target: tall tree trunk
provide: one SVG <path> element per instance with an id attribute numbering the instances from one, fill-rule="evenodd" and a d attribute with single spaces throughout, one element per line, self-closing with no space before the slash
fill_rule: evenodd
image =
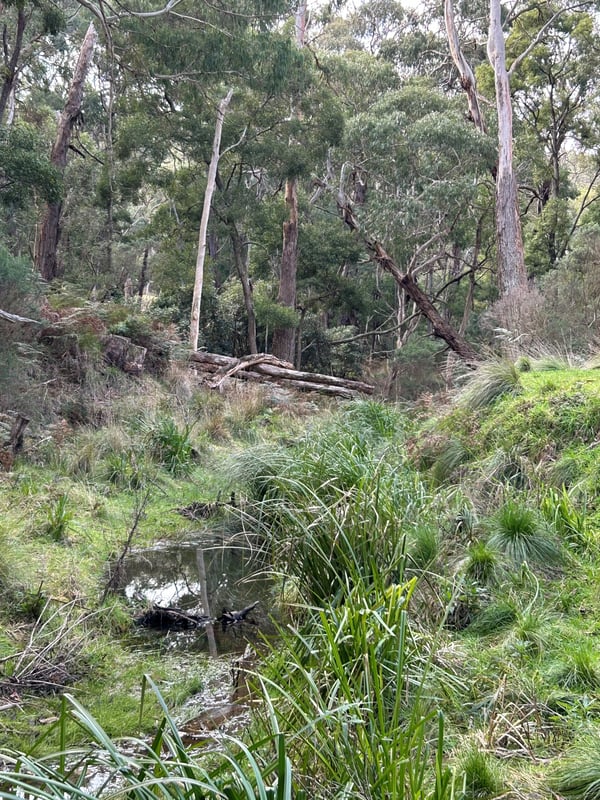
<path id="1" fill-rule="evenodd" d="M 141 299 L 143 297 L 145 288 L 148 280 L 148 267 L 149 247 L 147 244 L 143 252 L 142 266 L 138 283 L 138 295 Z"/>
<path id="2" fill-rule="evenodd" d="M 494 71 L 498 125 L 498 158 L 496 182 L 496 231 L 499 287 L 502 296 L 527 288 L 527 277 L 524 260 L 524 252 L 520 219 L 517 184 L 514 172 L 513 157 L 513 130 L 509 75 L 506 65 L 505 43 L 501 19 L 501 0 L 490 0 L 490 15 L 488 45 L 488 57 Z"/>
<path id="3" fill-rule="evenodd" d="M 444 17 L 451 56 L 458 70 L 461 84 L 467 95 L 470 118 L 478 129 L 482 132 L 486 131 L 484 118 L 480 107 L 475 76 L 461 49 L 454 15 L 453 0 L 444 0 Z"/>
<path id="4" fill-rule="evenodd" d="M 277 300 L 279 304 L 294 309 L 296 302 L 296 284 L 298 241 L 298 215 L 297 178 L 291 178 L 286 183 L 285 203 L 288 207 L 289 217 L 283 224 L 283 244 L 279 288 Z M 293 363 L 295 347 L 295 327 L 286 326 L 274 329 L 272 344 L 272 353 L 281 360 Z"/>
<path id="5" fill-rule="evenodd" d="M 84 83 L 92 60 L 96 37 L 95 26 L 91 23 L 83 41 L 69 91 L 66 104 L 60 118 L 56 137 L 51 155 L 51 160 L 55 167 L 64 172 L 67 161 L 68 149 L 73 128 L 81 113 Z M 40 227 L 36 244 L 35 257 L 36 265 L 43 279 L 50 281 L 58 275 L 57 247 L 60 237 L 60 218 L 62 202 L 49 203 Z"/>
<path id="6" fill-rule="evenodd" d="M 287 179 L 285 193 L 285 201 L 288 208 L 289 218 L 283 225 L 283 241 L 279 288 L 277 301 L 281 305 L 294 309 L 296 304 L 296 285 L 298 246 L 298 200 L 297 196 L 298 186 L 297 177 Z M 296 332 L 294 327 L 287 326 L 274 329 L 272 344 L 272 353 L 281 360 L 294 362 L 295 350 L 295 338 Z M 307 0 L 299 0 L 295 15 L 295 36 L 296 44 L 300 49 L 304 46 L 307 12 Z"/>
<path id="7" fill-rule="evenodd" d="M 234 220 L 231 224 L 231 238 L 235 265 L 241 282 L 247 319 L 247 333 L 249 354 L 258 354 L 257 339 L 256 318 L 253 299 L 252 285 L 249 276 L 248 265 L 249 257 L 248 242 L 246 237 L 241 234 Z"/>
<path id="8" fill-rule="evenodd" d="M 4 26 L 3 35 L 5 50 L 5 56 L 3 68 L 4 79 L 0 96 L 0 124 L 2 124 L 5 112 L 15 88 L 17 76 L 18 63 L 22 49 L 24 32 L 27 23 L 24 7 L 18 6 L 17 23 L 12 55 L 8 58 L 7 34 L 6 25 Z"/>
<path id="9" fill-rule="evenodd" d="M 216 181 L 218 164 L 220 156 L 220 147 L 223 124 L 226 110 L 233 94 L 233 89 L 230 89 L 226 96 L 219 101 L 211 158 L 209 166 L 199 233 L 199 238 L 196 265 L 189 338 L 190 344 L 193 351 L 198 350 L 200 310 L 203 285 L 208 223 L 210 215 L 211 203 Z"/>
<path id="10" fill-rule="evenodd" d="M 494 72 L 497 114 L 498 118 L 498 160 L 495 172 L 495 213 L 497 252 L 498 282 L 501 296 L 527 289 L 527 277 L 524 260 L 524 252 L 519 209 L 518 192 L 513 163 L 513 140 L 512 106 L 510 92 L 510 77 L 506 65 L 505 42 L 502 28 L 500 0 L 490 0 L 490 14 L 488 34 L 488 57 Z M 467 94 L 470 116 L 478 129 L 485 133 L 485 124 L 478 100 L 475 76 L 461 49 L 455 24 L 452 0 L 445 0 L 444 6 L 446 27 L 451 55 L 459 73 L 461 83 Z"/>

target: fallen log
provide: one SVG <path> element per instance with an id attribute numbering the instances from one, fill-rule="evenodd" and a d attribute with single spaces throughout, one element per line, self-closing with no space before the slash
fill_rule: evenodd
<path id="1" fill-rule="evenodd" d="M 279 360 L 269 354 L 257 354 L 238 359 L 218 354 L 196 351 L 191 353 L 191 360 L 197 370 L 211 374 L 212 378 L 209 384 L 212 388 L 221 388 L 226 379 L 234 376 L 251 380 L 269 380 L 290 388 L 306 391 L 314 391 L 349 398 L 353 398 L 365 394 L 373 394 L 374 386 L 365 382 L 317 373 L 305 372 L 294 369 L 291 364 Z"/>
<path id="2" fill-rule="evenodd" d="M 188 613 L 173 607 L 167 607 L 154 604 L 151 609 L 148 609 L 145 613 L 134 620 L 136 625 L 161 630 L 188 630 L 194 628 L 206 626 L 211 620 L 208 616 Z"/>

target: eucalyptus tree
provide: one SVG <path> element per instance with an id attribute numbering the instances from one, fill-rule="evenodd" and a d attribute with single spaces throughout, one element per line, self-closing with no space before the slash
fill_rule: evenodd
<path id="1" fill-rule="evenodd" d="M 543 38 L 521 61 L 512 79 L 512 94 L 516 125 L 516 154 L 520 164 L 522 192 L 528 196 L 527 205 L 529 212 L 526 222 L 526 255 L 529 269 L 537 274 L 553 267 L 564 254 L 586 210 L 598 198 L 597 185 L 600 178 L 600 162 L 597 155 L 600 144 L 600 117 L 598 106 L 600 87 L 597 80 L 600 60 L 597 44 L 597 23 L 590 7 L 586 4 L 573 8 L 570 3 L 524 11 L 515 21 L 507 40 L 507 52 L 510 58 L 516 59 L 535 38 L 541 27 L 545 29 Z"/>
<path id="2" fill-rule="evenodd" d="M 493 145 L 489 137 L 468 125 L 457 103 L 438 88 L 432 78 L 421 77 L 391 61 L 368 52 L 361 35 L 322 37 L 330 49 L 318 57 L 324 73 L 348 114 L 343 145 L 332 152 L 332 164 L 326 182 L 334 191 L 344 221 L 357 233 L 378 271 L 391 275 L 396 305 L 396 344 L 402 344 L 415 318 L 421 314 L 427 317 L 433 333 L 441 337 L 464 358 L 472 362 L 476 357 L 474 349 L 454 330 L 445 309 L 442 315 L 436 307 L 436 292 L 446 291 L 438 277 L 440 267 L 445 268 L 457 247 L 474 248 L 482 180 L 493 163 Z M 472 270 L 459 256 L 453 259 L 456 268 L 451 282 L 457 286 Z M 412 313 L 407 311 L 406 297 L 413 303 Z M 348 48 L 340 53 L 336 40 Z"/>
<path id="3" fill-rule="evenodd" d="M 278 303 L 295 311 L 296 303 L 296 284 L 298 249 L 298 176 L 291 175 L 286 178 L 285 191 L 285 202 L 288 209 L 289 215 L 283 226 L 283 237 L 278 299 Z M 295 339 L 294 329 L 290 324 L 276 327 L 273 338 L 273 354 L 280 359 L 290 362 L 294 361 Z M 294 15 L 295 42 L 298 48 L 303 48 L 305 43 L 308 8 L 307 0 L 298 0 Z M 291 115 L 298 115 L 297 101 L 291 99 Z"/>
<path id="4" fill-rule="evenodd" d="M 495 187 L 495 206 L 498 282 L 501 295 L 514 295 L 527 289 L 527 282 L 517 186 L 513 156 L 513 124 L 510 88 L 510 73 L 507 65 L 502 13 L 500 0 L 490 0 L 488 24 L 487 55 L 493 71 L 497 120 L 498 158 L 494 169 Z M 445 20 L 451 53 L 460 75 L 462 85 L 467 93 L 470 117 L 480 131 L 485 133 L 485 123 L 479 99 L 475 75 L 463 53 L 456 28 L 453 4 L 453 0 L 445 0 Z M 517 65 L 514 61 L 511 70 Z"/>
<path id="5" fill-rule="evenodd" d="M 96 38 L 96 33 L 93 23 L 90 24 L 83 40 L 69 89 L 66 102 L 58 123 L 56 136 L 51 154 L 51 160 L 56 169 L 63 172 L 67 162 L 67 158 L 72 132 L 81 114 L 84 85 L 91 65 Z M 39 230 L 35 250 L 35 261 L 42 278 L 49 281 L 56 277 L 59 271 L 57 256 L 57 250 L 60 233 L 61 202 L 48 202 Z"/>
<path id="6" fill-rule="evenodd" d="M 2 40 L 2 69 L 0 73 L 0 125 L 6 122 L 10 123 L 14 117 L 16 101 L 16 93 L 20 77 L 35 60 L 41 47 L 53 36 L 65 27 L 64 3 L 53 3 L 48 0 L 4 0 L 0 3 Z"/>
<path id="7" fill-rule="evenodd" d="M 597 61 L 592 4 L 584 1 L 576 4 L 543 2 L 535 5 L 515 3 L 507 13 L 498 0 L 490 0 L 487 21 L 487 51 L 491 76 L 482 65 L 476 74 L 465 56 L 454 13 L 453 0 L 445 0 L 445 18 L 450 50 L 468 99 L 470 117 L 481 131 L 486 129 L 481 101 L 481 91 L 492 90 L 495 102 L 498 157 L 494 172 L 496 200 L 496 223 L 498 278 L 501 294 L 524 293 L 528 288 L 517 178 L 524 173 L 518 161 L 524 149 L 515 155 L 514 140 L 518 133 L 535 144 L 524 157 L 534 165 L 530 173 L 538 185 L 527 184 L 527 190 L 541 212 L 551 200 L 548 210 L 555 217 L 544 227 L 546 236 L 544 261 L 547 269 L 563 253 L 583 211 L 593 200 L 593 187 L 600 174 L 594 169 L 571 227 L 565 222 L 561 242 L 557 241 L 560 218 L 560 197 L 569 195 L 561 164 L 570 148 L 573 153 L 587 137 L 587 145 L 598 127 L 593 109 L 597 89 L 594 77 Z M 547 165 L 540 170 L 540 163 L 545 160 Z"/>

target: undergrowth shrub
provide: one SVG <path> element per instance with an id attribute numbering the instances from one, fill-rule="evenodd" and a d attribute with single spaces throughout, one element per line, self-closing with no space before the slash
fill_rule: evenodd
<path id="1" fill-rule="evenodd" d="M 594 541 L 589 529 L 586 513 L 577 509 L 574 504 L 569 493 L 563 485 L 561 491 L 551 488 L 542 499 L 540 509 L 545 519 L 551 524 L 560 540 L 577 551 L 584 551 L 594 546 Z"/>
<path id="2" fill-rule="evenodd" d="M 513 625 L 517 618 L 518 612 L 515 602 L 509 599 L 499 599 L 484 607 L 469 626 L 469 632 L 482 636 L 491 636 L 500 632 Z"/>
<path id="3" fill-rule="evenodd" d="M 513 361 L 501 360 L 484 362 L 473 374 L 469 375 L 465 384 L 458 396 L 459 403 L 472 409 L 479 409 L 489 406 L 502 396 L 519 394 L 522 390 L 520 374 Z"/>
<path id="4" fill-rule="evenodd" d="M 501 794 L 504 785 L 501 770 L 496 759 L 490 754 L 486 752 L 476 743 L 471 743 L 457 756 L 457 800 L 491 800 Z"/>
<path id="5" fill-rule="evenodd" d="M 189 475 L 193 469 L 196 462 L 198 454 L 191 440 L 192 429 L 191 425 L 180 426 L 172 417 L 160 416 L 156 419 L 142 425 L 148 444 L 150 455 L 154 461 L 174 476 L 180 476 Z"/>
<path id="6" fill-rule="evenodd" d="M 582 739 L 567 753 L 566 757 L 561 758 L 550 774 L 549 781 L 550 787 L 561 796 L 569 800 L 600 800 L 600 760 L 598 756 L 598 737 L 588 735 Z"/>
<path id="7" fill-rule="evenodd" d="M 503 568 L 499 552 L 485 541 L 479 540 L 472 543 L 468 548 L 466 556 L 460 566 L 460 571 L 464 572 L 465 576 L 480 586 L 491 586 L 496 584 L 502 574 Z"/>
<path id="8" fill-rule="evenodd" d="M 70 525 L 74 517 L 74 512 L 69 506 L 68 496 L 63 493 L 57 496 L 50 504 L 47 509 L 46 518 L 45 532 L 54 542 L 65 542 Z"/>
<path id="9" fill-rule="evenodd" d="M 387 584 L 384 573 L 376 571 L 373 580 L 354 583 L 343 606 L 327 604 L 312 611 L 302 629 L 282 631 L 282 640 L 266 666 L 264 682 L 270 697 L 270 713 L 276 716 L 277 727 L 290 736 L 295 731 L 295 761 L 298 771 L 306 777 L 308 794 L 314 797 L 357 797 L 374 800 L 384 797 L 452 797 L 452 772 L 443 762 L 444 726 L 431 695 L 430 675 L 435 671 L 432 655 L 436 648 L 435 640 L 420 639 L 411 627 L 407 608 L 417 580 Z M 457 677 L 440 668 L 438 679 L 455 686 Z"/>
<path id="10" fill-rule="evenodd" d="M 561 548 L 552 537 L 545 521 L 536 511 L 520 502 L 510 499 L 486 522 L 489 533 L 488 544 L 505 555 L 504 556 L 517 567 L 524 562 L 542 565 L 558 565 L 562 559 Z"/>
<path id="11" fill-rule="evenodd" d="M 600 667 L 594 645 L 588 641 L 578 642 L 574 645 L 564 647 L 559 657 L 553 665 L 551 672 L 551 679 L 557 684 L 566 689 L 572 689 L 580 691 L 597 691 L 600 687 Z"/>

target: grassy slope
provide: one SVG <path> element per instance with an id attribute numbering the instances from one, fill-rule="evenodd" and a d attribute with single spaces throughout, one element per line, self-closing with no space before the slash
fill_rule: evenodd
<path id="1" fill-rule="evenodd" d="M 379 474 L 392 499 L 378 498 L 372 524 L 386 520 L 379 537 L 404 526 L 396 522 L 400 502 L 409 536 L 409 555 L 416 575 L 424 568 L 428 577 L 416 594 L 415 611 L 433 625 L 448 608 L 450 624 L 438 633 L 434 662 L 449 679 L 432 681 L 431 692 L 446 713 L 446 756 L 468 778 L 465 797 L 532 797 L 547 790 L 553 760 L 600 728 L 600 664 L 594 643 L 600 629 L 597 481 L 599 455 L 595 440 L 600 431 L 600 373 L 584 370 L 521 372 L 507 394 L 473 409 L 465 398 L 443 415 L 424 421 L 404 446 L 405 435 L 377 459 Z M 24 462 L 0 483 L 1 579 L 4 591 L 0 658 L 20 652 L 39 603 L 72 600 L 76 609 L 95 609 L 108 554 L 118 552 L 129 528 L 137 493 L 106 478 L 108 454 L 122 451 L 114 444 L 88 469 L 73 473 L 73 457 L 81 454 L 83 439 L 99 433 L 72 430 L 62 442 L 54 441 L 48 455 L 36 455 L 37 464 Z M 174 477 L 157 465 L 145 465 L 156 486 L 135 539 L 136 545 L 185 533 L 185 523 L 169 510 L 190 500 L 214 498 L 220 485 L 215 466 L 233 448 L 242 452 L 252 443 L 289 437 L 290 413 L 253 396 L 217 404 L 211 396 L 192 397 L 199 411 L 193 437 L 201 456 L 188 476 Z M 134 655 L 114 643 L 127 615 L 113 608 L 88 624 L 90 632 L 83 648 L 77 694 L 113 735 L 136 732 L 140 676 L 147 671 L 163 682 L 168 700 L 181 702 L 186 693 L 177 686 L 169 699 L 170 665 L 159 657 Z M 498 513 L 509 504 L 514 507 L 534 510 L 545 537 L 563 547 L 562 563 L 529 562 L 526 568 L 499 552 Z M 344 472 L 341 495 L 370 468 L 353 438 L 347 453 L 339 447 L 339 431 L 326 440 L 318 430 L 292 453 L 294 463 L 306 460 L 311 480 L 335 486 L 330 469 Z M 0 724 L 0 742 L 26 748 L 58 709 L 57 697 L 28 698 L 5 713 Z M 407 450 L 432 486 L 430 496 L 413 503 L 410 493 L 423 491 L 417 479 L 394 469 L 394 459 Z M 57 523 L 56 508 L 60 497 L 66 497 L 66 531 L 53 542 L 49 522 Z M 152 730 L 158 710 L 150 704 L 141 731 Z M 113 687 L 114 703 L 106 703 L 105 685 Z M 363 525 L 369 502 L 363 498 L 360 514 Z M 132 435 L 130 424 L 121 420 L 123 434 Z M 197 687 L 197 676 L 189 675 L 190 692 Z M 369 425 L 349 419 L 362 432 Z M 313 444 L 326 441 L 321 453 Z"/>
<path id="2" fill-rule="evenodd" d="M 438 486 L 458 486 L 468 500 L 471 528 L 458 559 L 458 574 L 464 579 L 462 599 L 470 612 L 471 622 L 451 636 L 452 646 L 459 648 L 470 691 L 459 708 L 451 697 L 446 709 L 456 724 L 454 730 L 459 756 L 471 740 L 495 759 L 495 768 L 502 773 L 504 791 L 512 785 L 511 797 L 529 797 L 535 790 L 549 793 L 548 782 L 566 751 L 582 742 L 589 762 L 589 734 L 600 734 L 600 657 L 595 643 L 600 631 L 600 507 L 598 489 L 600 470 L 600 374 L 597 370 L 557 369 L 521 373 L 504 386 L 505 394 L 487 403 L 474 402 L 468 386 L 453 408 L 434 420 L 427 420 L 413 444 L 417 459 Z M 526 568 L 514 562 L 497 569 L 497 556 L 489 542 L 515 520 L 515 510 L 531 512 L 542 526 L 543 535 L 564 549 L 561 563 L 531 560 Z M 582 767 L 576 760 L 575 772 Z"/>

